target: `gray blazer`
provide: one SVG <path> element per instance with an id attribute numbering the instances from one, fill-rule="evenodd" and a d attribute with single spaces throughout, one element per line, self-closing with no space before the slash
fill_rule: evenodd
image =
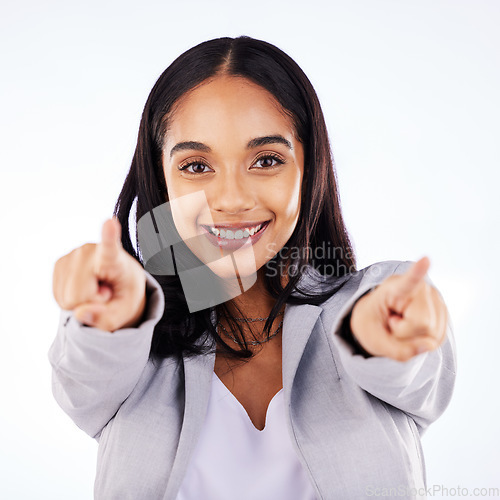
<path id="1" fill-rule="evenodd" d="M 450 323 L 445 341 L 437 350 L 416 356 L 404 363 L 382 357 L 362 358 L 339 334 L 342 319 L 348 314 L 359 297 L 391 275 L 404 272 L 412 262 L 388 261 L 376 263 L 351 275 L 345 285 L 322 305 L 286 305 L 283 328 L 283 383 L 285 403 L 288 408 L 287 427 L 294 447 L 313 484 L 318 499 L 355 499 L 386 494 L 390 489 L 407 498 L 425 498 L 425 471 L 420 436 L 429 424 L 442 414 L 449 403 L 454 385 L 456 364 L 455 345 Z M 49 351 L 49 359 L 53 368 L 53 393 L 58 403 L 80 428 L 99 441 L 95 496 L 99 500 L 175 500 L 206 414 L 216 353 L 177 361 L 171 357 L 155 363 L 148 359 L 154 326 L 162 317 L 164 306 L 163 290 L 150 274 L 146 272 L 149 295 L 145 320 L 138 328 L 126 328 L 112 333 L 81 325 L 70 311 L 62 310 L 57 335 Z M 315 272 L 311 271 L 302 279 L 313 280 Z"/>

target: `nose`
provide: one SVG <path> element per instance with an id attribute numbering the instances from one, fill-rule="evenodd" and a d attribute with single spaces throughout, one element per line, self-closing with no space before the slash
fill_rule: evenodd
<path id="1" fill-rule="evenodd" d="M 215 179 L 210 187 L 210 194 L 208 201 L 212 210 L 229 214 L 237 214 L 251 209 L 255 207 L 255 199 L 249 182 L 244 180 L 243 176 L 233 171 L 220 173 L 217 179 Z"/>

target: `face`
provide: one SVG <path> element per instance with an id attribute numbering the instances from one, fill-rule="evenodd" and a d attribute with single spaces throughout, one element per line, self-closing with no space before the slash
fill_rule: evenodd
<path id="1" fill-rule="evenodd" d="M 304 164 L 303 147 L 296 137 L 292 122 L 272 95 L 261 87 L 241 77 L 218 76 L 184 95 L 178 102 L 170 118 L 163 151 L 163 167 L 172 214 L 177 230 L 190 249 L 220 277 L 229 280 L 234 278 L 236 266 L 238 278 L 251 277 L 283 247 L 292 234 L 298 220 Z"/>

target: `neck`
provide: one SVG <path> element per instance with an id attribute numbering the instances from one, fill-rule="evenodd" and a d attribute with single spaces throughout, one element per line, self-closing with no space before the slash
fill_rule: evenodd
<path id="1" fill-rule="evenodd" d="M 265 317 L 269 316 L 270 312 L 277 300 L 271 296 L 265 287 L 263 269 L 261 268 L 257 273 L 257 279 L 254 285 L 243 293 L 227 302 L 226 305 L 233 316 L 238 317 L 242 314 L 246 318 Z"/>

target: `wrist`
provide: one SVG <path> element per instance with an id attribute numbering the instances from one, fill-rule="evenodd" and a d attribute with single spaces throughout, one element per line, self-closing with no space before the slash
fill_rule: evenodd
<path id="1" fill-rule="evenodd" d="M 352 323 L 352 316 L 355 308 L 359 301 L 374 289 L 371 289 L 367 291 L 357 299 L 347 316 L 343 319 L 341 328 L 340 332 L 343 339 L 350 345 L 353 350 L 353 355 L 360 355 L 367 359 L 374 356 L 366 350 L 359 341 L 356 337 L 353 332 Z"/>
<path id="2" fill-rule="evenodd" d="M 127 328 L 137 328 L 144 320 L 145 315 L 146 311 L 147 299 L 147 289 L 145 286 L 145 291 L 140 301 L 136 314 L 126 323 L 120 329 Z"/>

